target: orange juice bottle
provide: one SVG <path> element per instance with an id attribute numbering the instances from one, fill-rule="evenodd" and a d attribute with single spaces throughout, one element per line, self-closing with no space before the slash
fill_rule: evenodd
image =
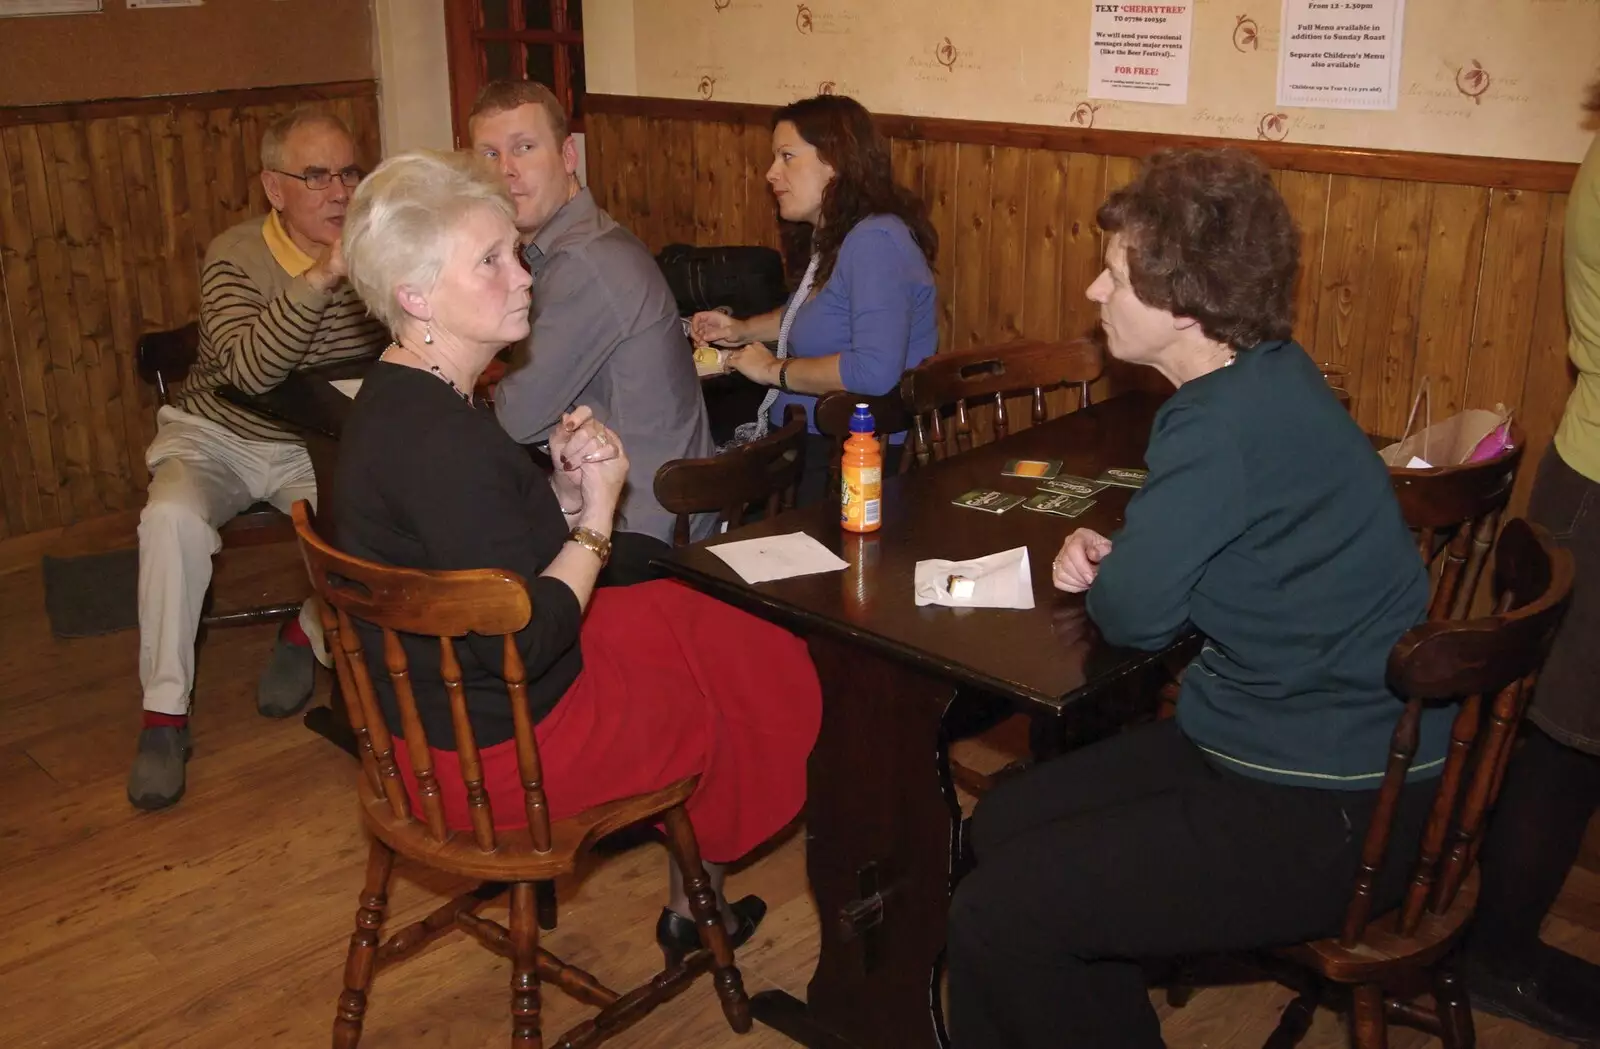
<path id="1" fill-rule="evenodd" d="M 850 436 L 844 443 L 841 473 L 841 524 L 844 529 L 855 532 L 874 532 L 881 527 L 881 499 L 883 458 L 880 445 L 874 435 L 875 422 L 866 404 L 857 404 L 850 422 Z"/>

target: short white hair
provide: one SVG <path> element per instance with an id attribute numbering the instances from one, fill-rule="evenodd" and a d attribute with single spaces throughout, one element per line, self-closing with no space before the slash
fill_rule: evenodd
<path id="1" fill-rule="evenodd" d="M 289 136 L 300 127 L 320 125 L 337 131 L 353 143 L 354 139 L 345 123 L 334 114 L 320 111 L 306 106 L 301 106 L 273 122 L 263 134 L 259 155 L 263 169 L 277 171 L 282 170 L 287 162 L 285 155 Z"/>
<path id="2" fill-rule="evenodd" d="M 425 293 L 433 287 L 449 254 L 453 232 L 464 215 L 484 207 L 514 223 L 515 207 L 501 176 L 480 157 L 468 153 L 424 150 L 394 156 L 380 164 L 357 188 L 346 216 L 341 243 L 351 283 L 371 313 L 394 333 L 407 315 L 397 300 L 396 291 L 405 284 Z"/>

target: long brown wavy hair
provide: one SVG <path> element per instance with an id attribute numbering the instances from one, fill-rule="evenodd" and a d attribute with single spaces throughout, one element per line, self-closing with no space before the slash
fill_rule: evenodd
<path id="1" fill-rule="evenodd" d="M 835 175 L 823 191 L 819 226 L 801 222 L 782 222 L 782 239 L 790 273 L 797 279 L 813 251 L 820 255 L 815 285 L 819 289 L 830 276 L 845 237 L 858 222 L 874 215 L 890 214 L 903 220 L 930 267 L 934 266 L 939 240 L 928 219 L 926 205 L 915 193 L 894 183 L 887 140 L 878 132 L 868 111 L 852 98 L 840 95 L 820 95 L 790 103 L 774 112 L 771 127 L 790 121 L 805 141 L 817 149 L 819 157 L 834 169 Z"/>
<path id="2" fill-rule="evenodd" d="M 1587 89 L 1584 107 L 1591 118 L 1600 118 L 1600 77 L 1591 82 Z"/>

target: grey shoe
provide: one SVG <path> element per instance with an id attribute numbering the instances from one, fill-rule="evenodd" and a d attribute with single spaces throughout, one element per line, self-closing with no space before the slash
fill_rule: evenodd
<path id="1" fill-rule="evenodd" d="M 159 726 L 141 729 L 137 754 L 128 778 L 127 795 L 134 807 L 146 810 L 157 810 L 175 804 L 185 791 L 185 764 L 191 750 L 188 727 Z"/>
<path id="2" fill-rule="evenodd" d="M 310 646 L 292 644 L 278 638 L 258 685 L 258 712 L 264 716 L 274 718 L 286 718 L 300 711 L 312 696 L 315 682 L 315 657 Z"/>

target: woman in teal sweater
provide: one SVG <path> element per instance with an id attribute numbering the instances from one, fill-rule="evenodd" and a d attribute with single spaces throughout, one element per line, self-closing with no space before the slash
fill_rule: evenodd
<path id="1" fill-rule="evenodd" d="M 1396 640 L 1424 617 L 1428 583 L 1379 458 L 1289 331 L 1299 235 L 1265 168 L 1242 151 L 1189 151 L 1161 153 L 1099 209 L 1107 266 L 1090 287 L 1113 357 L 1156 369 L 1178 389 L 1157 414 L 1147 451 L 1148 481 L 1127 507 L 1125 527 L 1110 538 L 1082 528 L 1067 538 L 1053 568 L 1059 589 L 1086 593 L 1089 614 L 1110 643 L 1159 650 L 1192 625 L 1207 641 L 1185 675 L 1176 717 L 1047 763 L 993 791 L 978 807 L 971 832 L 977 865 L 955 893 L 949 939 L 952 1033 L 958 1046 L 1159 1047 L 1163 1043 L 1139 962 L 1154 957 L 1247 949 L 1336 933 L 1401 706 L 1385 684 L 1385 662 Z M 1377 899 L 1381 906 L 1399 898 L 1446 748 L 1450 711 L 1427 714 Z"/>

